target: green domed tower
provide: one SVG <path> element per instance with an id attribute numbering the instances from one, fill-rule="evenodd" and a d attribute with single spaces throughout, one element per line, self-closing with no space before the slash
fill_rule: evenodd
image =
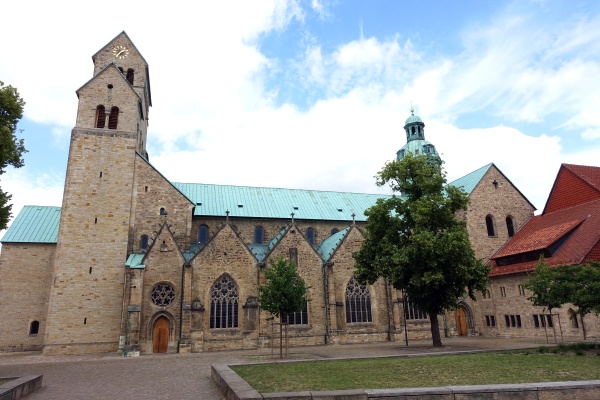
<path id="1" fill-rule="evenodd" d="M 423 155 L 427 157 L 429 162 L 434 162 L 438 164 L 442 162 L 433 144 L 425 140 L 424 133 L 424 129 L 425 125 L 422 121 L 420 117 L 414 114 L 414 108 L 411 107 L 411 114 L 405 123 L 404 129 L 406 134 L 407 142 L 397 153 L 397 159 L 398 161 L 402 160 L 407 153 L 410 152 L 414 155 Z"/>

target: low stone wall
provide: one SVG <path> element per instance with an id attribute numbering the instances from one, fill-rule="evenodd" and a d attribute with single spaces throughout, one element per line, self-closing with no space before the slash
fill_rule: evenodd
<path id="1" fill-rule="evenodd" d="M 0 377 L 0 379 L 12 379 L 12 380 L 0 386 L 0 400 L 17 400 L 30 394 L 42 387 L 42 383 L 43 375 L 27 375 L 19 377 Z"/>
<path id="2" fill-rule="evenodd" d="M 277 400 L 423 400 L 547 400 L 564 400 L 568 399 L 587 400 L 595 400 L 600 399 L 600 380 L 586 381 L 552 382 L 517 384 L 458 386 L 423 388 L 383 389 L 371 389 L 269 393 L 261 394 L 254 389 L 230 368 L 224 365 L 214 366 L 210 367 L 213 381 L 221 388 L 227 400 L 258 400 L 262 399 Z"/>

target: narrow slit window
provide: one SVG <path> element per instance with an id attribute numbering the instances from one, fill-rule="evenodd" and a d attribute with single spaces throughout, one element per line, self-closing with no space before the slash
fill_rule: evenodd
<path id="1" fill-rule="evenodd" d="M 306 238 L 310 244 L 314 244 L 315 242 L 315 233 L 313 228 L 308 228 L 306 232 Z"/>
<path id="2" fill-rule="evenodd" d="M 144 250 L 148 248 L 148 246 L 149 240 L 148 235 L 142 235 L 140 239 L 140 249 Z"/>
<path id="3" fill-rule="evenodd" d="M 254 232 L 254 243 L 257 244 L 263 244 L 264 238 L 264 230 L 262 226 L 256 226 Z"/>
<path id="4" fill-rule="evenodd" d="M 494 227 L 494 223 L 493 218 L 491 215 L 487 215 L 485 218 L 488 236 L 489 237 L 494 237 L 496 236 Z"/>
<path id="5" fill-rule="evenodd" d="M 506 217 L 506 221 L 508 236 L 510 237 L 514 236 L 515 233 L 513 220 L 512 217 L 508 216 Z"/>
<path id="6" fill-rule="evenodd" d="M 198 234 L 198 242 L 201 243 L 206 243 L 208 240 L 208 228 L 206 225 L 202 225 L 199 227 Z"/>

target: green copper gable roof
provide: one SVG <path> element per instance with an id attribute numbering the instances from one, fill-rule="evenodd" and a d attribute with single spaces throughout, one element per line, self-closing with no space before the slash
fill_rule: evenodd
<path id="1" fill-rule="evenodd" d="M 2 239 L 2 243 L 56 243 L 57 239 L 61 211 L 61 207 L 37 206 L 24 206 L 21 211 L 14 220 Z"/>
<path id="2" fill-rule="evenodd" d="M 318 248 L 318 252 L 322 258 L 325 262 L 329 261 L 331 257 L 335 251 L 339 246 L 348 233 L 352 227 L 347 227 L 324 240 Z"/>
<path id="3" fill-rule="evenodd" d="M 452 182 L 447 184 L 453 186 L 463 189 L 466 193 L 470 195 L 477 185 L 494 163 L 490 163 Z"/>
<path id="4" fill-rule="evenodd" d="M 292 189 L 252 187 L 208 184 L 177 183 L 172 184 L 196 205 L 194 215 L 199 216 L 225 216 L 226 210 L 230 212 L 229 217 L 277 218 L 288 219 L 293 212 L 296 219 L 352 221 L 354 213 L 356 221 L 366 221 L 364 211 L 375 204 L 377 199 L 386 195 Z"/>

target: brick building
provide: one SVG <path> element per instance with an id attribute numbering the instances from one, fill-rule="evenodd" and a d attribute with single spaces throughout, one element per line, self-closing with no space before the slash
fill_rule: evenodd
<path id="1" fill-rule="evenodd" d="M 382 280 L 371 286 L 361 285 L 353 279 L 354 265 L 352 255 L 361 245 L 366 211 L 381 195 L 169 182 L 150 162 L 146 150 L 148 119 L 151 97 L 148 64 L 124 31 L 93 55 L 94 76 L 77 91 L 79 102 L 76 124 L 72 131 L 62 207 L 26 206 L 18 215 L 2 240 L 0 263 L 0 289 L 4 299 L 0 304 L 0 315 L 10 324 L 0 324 L 0 351 L 40 350 L 50 354 L 116 351 L 151 352 L 192 352 L 223 349 L 252 348 L 272 345 L 280 335 L 258 306 L 255 295 L 270 261 L 282 256 L 296 261 L 302 277 L 310 286 L 305 310 L 287 316 L 291 345 L 397 340 L 403 339 L 405 322 L 411 337 L 429 335 L 429 320 Z M 489 164 L 450 184 L 465 188 L 472 201 L 463 216 L 477 257 L 488 259 L 533 215 L 534 207 L 494 164 Z M 475 302 L 465 299 L 459 309 L 441 316 L 443 330 L 449 335 L 505 333 L 488 329 L 489 316 L 497 312 L 486 300 Z M 412 113 L 404 127 L 408 143 L 397 154 L 400 159 L 406 151 L 438 157 L 434 146 L 425 140 L 423 121 Z"/>

